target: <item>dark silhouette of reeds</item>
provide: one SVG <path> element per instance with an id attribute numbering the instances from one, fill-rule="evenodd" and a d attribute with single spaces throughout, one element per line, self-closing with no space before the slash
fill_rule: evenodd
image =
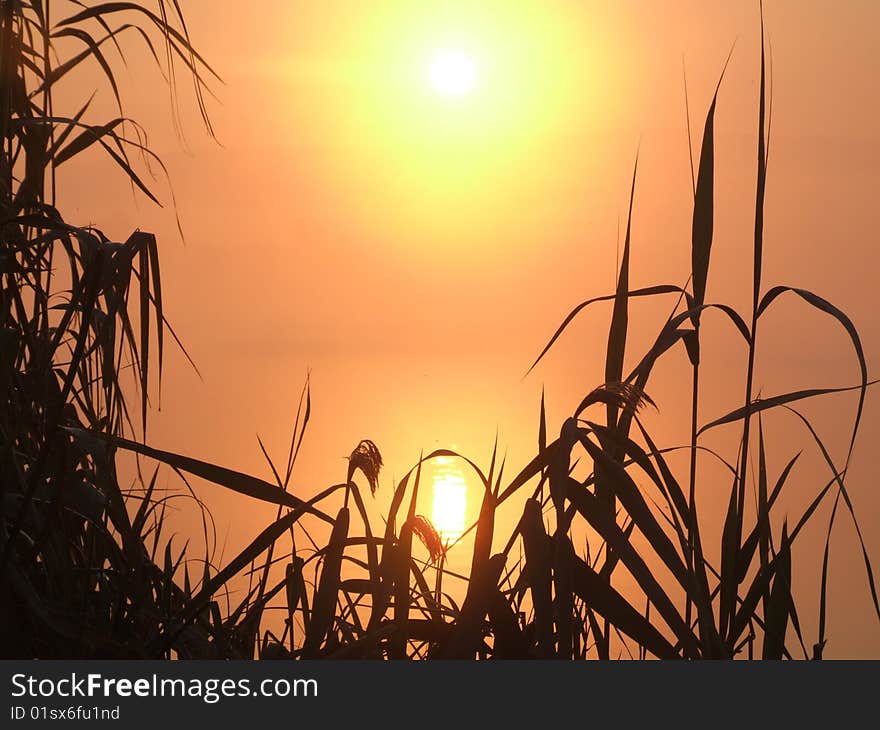
<path id="1" fill-rule="evenodd" d="M 164 315 L 157 244 L 153 235 L 137 231 L 124 244 L 107 240 L 99 230 L 68 225 L 54 203 L 55 169 L 92 147 L 108 154 L 137 189 L 155 200 L 131 156 L 151 156 L 137 123 L 124 117 L 107 51 L 124 34 L 142 38 L 175 87 L 175 64 L 194 80 L 200 110 L 210 133 L 202 98 L 211 69 L 193 48 L 177 4 L 159 2 L 157 14 L 135 3 L 73 4 L 70 16 L 49 18 L 50 1 L 6 2 L 0 20 L 0 226 L 0 650 L 5 657 L 331 658 L 611 658 L 617 645 L 638 658 L 823 657 L 829 541 L 825 538 L 817 636 L 804 637 L 792 588 L 792 546 L 823 505 L 832 504 L 827 537 L 841 509 L 859 526 L 845 485 L 869 380 L 859 335 L 847 315 L 813 292 L 789 286 L 765 287 L 761 272 L 768 127 L 763 50 L 759 101 L 752 302 L 748 313 L 706 299 L 713 242 L 716 90 L 706 116 L 695 180 L 690 288 L 662 285 L 630 289 L 630 227 L 628 219 L 617 289 L 572 309 L 537 359 L 542 359 L 578 313 L 600 302 L 612 303 L 604 382 L 585 397 L 551 441 L 542 401 L 537 454 L 511 479 L 494 452 L 487 471 L 456 451 L 438 450 L 420 458 L 393 490 L 384 527 L 372 525 L 364 499 L 385 499 L 377 490 L 382 460 L 377 444 L 365 439 L 351 452 L 345 480 L 303 501 L 287 488 L 312 410 L 305 386 L 284 468 L 271 464 L 272 482 L 146 445 L 148 394 L 161 374 L 165 335 L 177 340 Z M 862 377 L 852 388 L 821 388 L 755 398 L 753 380 L 760 320 L 780 296 L 795 296 L 812 311 L 828 316 L 848 334 Z M 276 517 L 242 552 L 219 567 L 206 554 L 202 576 L 190 575 L 186 547 L 175 546 L 163 533 L 168 496 L 155 491 L 160 464 L 278 507 Z M 438 457 L 461 459 L 483 490 L 470 570 L 464 577 L 446 569 L 446 548 L 428 520 L 415 512 L 424 463 Z M 640 417 L 656 362 L 683 346 L 693 377 L 690 467 L 685 480 L 677 477 Z M 797 521 L 778 523 L 773 507 L 793 481 L 798 455 L 777 475 L 768 473 L 762 416 L 785 409 L 804 424 L 828 467 L 827 479 Z M 702 315 L 710 309 L 723 315 L 749 354 L 742 407 L 699 427 L 698 418 Z M 727 463 L 731 488 L 715 566 L 708 558 L 697 494 L 700 434 L 728 424 L 743 430 L 736 463 Z M 84 61 L 98 63 L 121 109 L 118 118 L 100 124 L 87 123 L 89 100 L 69 118 L 54 113 L 52 91 L 68 72 Z M 859 393 L 848 453 L 838 464 L 797 403 L 845 389 Z M 624 372 L 630 300 L 672 296 L 678 304 L 634 370 Z M 496 510 L 514 497 L 523 499 L 522 517 L 497 554 Z M 157 465 L 124 487 L 115 468 L 119 449 Z M 49 48 L 61 38 L 80 41 L 82 52 L 56 64 Z M 299 544 L 315 520 L 329 525 L 329 540 L 312 548 Z M 571 535 L 586 526 L 602 547 L 579 555 Z M 862 555 L 874 609 L 880 614 L 870 560 L 862 542 Z M 229 603 L 229 581 L 248 579 L 239 603 Z M 748 473 L 756 465 L 755 508 L 747 506 Z M 265 619 L 269 607 L 283 608 L 283 631 Z M 622 568 L 636 586 L 623 593 L 614 583 Z M 322 508 L 337 492 L 345 505 L 333 516 Z M 465 586 L 460 606 L 448 589 L 450 580 Z M 575 460 L 592 466 L 585 478 L 574 477 Z M 413 543 L 414 535 L 426 545 L 427 560 Z"/>

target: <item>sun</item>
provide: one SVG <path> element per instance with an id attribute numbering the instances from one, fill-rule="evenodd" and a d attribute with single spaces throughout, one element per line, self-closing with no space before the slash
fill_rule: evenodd
<path id="1" fill-rule="evenodd" d="M 467 503 L 467 486 L 463 474 L 450 457 L 438 457 L 433 478 L 433 489 L 432 522 L 437 530 L 443 542 L 447 544 L 460 538 L 465 528 L 465 518 Z"/>
<path id="2" fill-rule="evenodd" d="M 451 49 L 439 52 L 432 59 L 429 70 L 429 76 L 431 84 L 438 93 L 447 96 L 462 96 L 473 90 L 476 84 L 476 68 L 474 62 L 467 54 L 460 50 Z"/>

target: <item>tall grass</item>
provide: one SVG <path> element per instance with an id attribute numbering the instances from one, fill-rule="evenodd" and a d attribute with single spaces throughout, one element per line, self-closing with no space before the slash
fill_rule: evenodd
<path id="1" fill-rule="evenodd" d="M 161 540 L 161 517 L 168 501 L 154 497 L 155 472 L 137 493 L 119 483 L 110 437 L 147 433 L 148 393 L 154 378 L 161 374 L 166 332 L 174 336 L 164 317 L 157 243 L 153 235 L 136 230 L 125 242 L 109 241 L 98 228 L 75 227 L 65 221 L 56 203 L 56 170 L 94 149 L 106 154 L 135 189 L 157 201 L 141 170 L 161 161 L 146 147 L 142 127 L 125 116 L 110 57 L 129 36 L 142 41 L 173 83 L 181 63 L 193 79 L 200 104 L 209 68 L 195 52 L 176 4 L 158 3 L 156 12 L 132 3 L 104 3 L 85 8 L 81 3 L 6 0 L 0 4 L 0 299 L 0 399 L 0 623 L 4 653 L 13 656 L 149 656 L 184 594 L 171 578 L 180 556 Z M 93 94 L 66 115 L 53 105 L 58 87 L 89 63 L 99 69 L 117 105 L 118 117 L 94 121 L 91 112 Z"/>
<path id="2" fill-rule="evenodd" d="M 375 443 L 365 439 L 352 450 L 344 480 L 303 501 L 288 489 L 312 410 L 308 383 L 303 392 L 286 460 L 278 465 L 265 453 L 273 479 L 265 480 L 147 445 L 148 393 L 161 376 L 165 334 L 173 335 L 164 314 L 155 237 L 137 231 L 124 243 L 109 242 L 98 230 L 67 225 L 55 205 L 55 169 L 91 147 L 106 152 L 137 189 L 153 197 L 129 155 L 149 155 L 137 124 L 121 115 L 106 123 L 88 123 L 89 100 L 71 116 L 58 116 L 52 106 L 53 88 L 79 63 L 96 62 L 122 109 L 106 48 L 124 34 L 139 36 L 174 85 L 176 63 L 193 79 L 199 107 L 210 131 L 201 96 L 212 71 L 192 47 L 178 4 L 159 1 L 157 14 L 135 3 L 74 4 L 70 15 L 50 22 L 48 2 L 2 2 L 0 213 L 2 224 L 0 475 L 0 644 L 7 656 L 57 657 L 406 658 L 611 658 L 621 653 L 638 658 L 823 657 L 830 541 L 825 540 L 817 636 L 804 636 L 793 586 L 793 546 L 823 506 L 832 505 L 826 536 L 844 510 L 859 529 L 845 481 L 869 383 L 860 337 L 848 316 L 818 295 L 792 286 L 765 286 L 762 278 L 764 197 L 769 129 L 763 50 L 758 115 L 753 284 L 749 311 L 707 300 L 714 227 L 716 91 L 707 109 L 695 179 L 689 288 L 666 284 L 630 289 L 631 221 L 637 199 L 635 170 L 617 290 L 581 303 L 565 318 L 535 361 L 539 363 L 580 312 L 602 302 L 612 303 L 604 381 L 582 399 L 552 441 L 541 403 L 537 453 L 511 479 L 494 451 L 486 470 L 462 454 L 442 449 L 422 456 L 393 489 L 383 526 L 372 525 L 366 500 L 386 500 L 378 486 L 383 457 Z M 781 296 L 796 296 L 808 310 L 828 317 L 848 335 L 862 378 L 850 388 L 816 388 L 756 398 L 753 381 L 761 319 Z M 201 575 L 191 575 L 188 548 L 175 547 L 163 532 L 168 498 L 155 490 L 160 465 L 277 507 L 276 518 L 237 555 L 219 567 L 205 554 Z M 438 457 L 459 459 L 483 491 L 468 574 L 448 570 L 445 546 L 417 508 L 425 463 Z M 693 379 L 688 473 L 678 476 L 666 458 L 676 449 L 658 447 L 639 413 L 647 405 L 656 363 L 684 347 Z M 742 407 L 699 426 L 703 312 L 720 311 L 748 353 Z M 796 454 L 779 474 L 769 474 L 764 414 L 785 409 L 806 426 L 829 471 L 798 520 L 780 522 L 776 505 L 795 485 Z M 706 508 L 697 502 L 702 434 L 725 425 L 741 429 L 740 450 L 729 463 L 730 493 L 720 536 L 706 533 Z M 797 404 L 846 389 L 859 394 L 847 454 L 839 464 Z M 674 297 L 677 303 L 649 350 L 626 372 L 630 302 L 644 297 Z M 131 487 L 121 486 L 115 463 L 119 449 L 156 466 L 137 474 Z M 496 510 L 513 499 L 524 506 L 512 533 L 498 534 Z M 82 42 L 83 52 L 53 64 L 52 46 L 63 38 Z M 862 556 L 874 610 L 880 614 L 871 564 L 862 541 Z M 325 523 L 330 537 L 321 545 L 311 535 L 317 522 Z M 589 551 L 578 552 L 573 539 L 587 530 Z M 231 581 L 248 586 L 232 603 Z M 266 620 L 269 609 L 281 609 L 282 622 Z M 132 390 L 138 395 L 134 414 L 128 405 Z"/>

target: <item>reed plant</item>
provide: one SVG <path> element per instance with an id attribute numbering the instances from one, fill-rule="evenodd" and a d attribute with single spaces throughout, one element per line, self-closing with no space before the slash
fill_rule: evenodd
<path id="1" fill-rule="evenodd" d="M 536 452 L 512 478 L 495 450 L 485 469 L 463 454 L 443 449 L 422 456 L 393 488 L 381 526 L 371 520 L 367 502 L 388 500 L 378 486 L 383 463 L 378 445 L 365 439 L 352 450 L 343 480 L 304 500 L 289 488 L 312 408 L 308 383 L 303 392 L 285 461 L 277 465 L 264 449 L 272 479 L 263 479 L 147 445 L 148 396 L 160 382 L 165 338 L 179 342 L 164 314 L 157 240 L 138 230 L 125 242 L 111 242 L 99 230 L 68 225 L 55 204 L 55 170 L 86 151 L 105 152 L 143 195 L 155 197 L 139 171 L 152 156 L 137 123 L 125 117 L 108 50 L 129 34 L 142 40 L 175 89 L 175 67 L 192 79 L 200 111 L 210 133 L 203 97 L 213 71 L 193 47 L 177 1 L 159 0 L 157 13 L 136 2 L 66 3 L 69 14 L 51 18 L 49 0 L 3 1 L 2 7 L 0 203 L 0 398 L 0 646 L 5 657 L 505 659 L 509 658 L 608 659 L 621 654 L 641 658 L 822 658 L 825 644 L 830 531 L 840 512 L 856 524 L 873 609 L 880 614 L 872 568 L 845 481 L 870 382 L 859 333 L 844 312 L 813 292 L 787 285 L 766 286 L 762 274 L 769 123 L 763 43 L 759 94 L 751 302 L 747 312 L 707 299 L 714 233 L 716 90 L 707 109 L 695 174 L 689 284 L 630 288 L 631 220 L 637 199 L 635 171 L 616 291 L 584 301 L 569 313 L 534 362 L 541 360 L 580 312 L 604 302 L 612 305 L 604 375 L 550 437 L 542 399 Z M 753 390 L 760 324 L 781 297 L 796 298 L 809 311 L 829 317 L 848 337 L 862 377 L 850 388 L 821 387 L 758 397 Z M 160 467 L 277 507 L 276 517 L 240 553 L 218 566 L 206 553 L 200 574 L 191 574 L 191 548 L 174 546 L 163 529 L 169 498 L 155 489 Z M 426 463 L 437 458 L 460 460 L 482 492 L 468 573 L 449 571 L 444 545 L 428 519 L 416 513 Z M 721 313 L 748 354 L 741 407 L 700 425 L 701 350 L 707 310 Z M 803 513 L 790 523 L 778 517 L 781 495 L 797 488 L 795 454 L 778 474 L 770 474 L 762 419 L 784 409 L 805 425 L 828 470 Z M 684 349 L 692 382 L 690 441 L 681 447 L 658 446 L 643 418 L 658 361 Z M 698 503 L 702 434 L 724 426 L 741 429 L 737 455 L 724 463 L 731 487 L 719 536 L 706 530 L 706 505 Z M 819 593 L 818 633 L 806 637 L 792 585 L 794 547 L 807 525 L 829 510 Z M 97 63 L 121 110 L 117 119 L 89 122 L 90 99 L 67 117 L 53 109 L 53 91 L 71 70 L 84 63 Z M 858 394 L 847 454 L 837 461 L 798 404 L 847 389 Z M 675 307 L 634 369 L 625 372 L 630 304 L 639 298 L 674 298 Z M 510 501 L 523 506 L 516 528 L 504 535 L 496 524 L 497 509 Z M 138 467 L 130 482 L 121 481 L 116 462 L 120 451 L 135 455 Z M 677 474 L 668 457 L 678 447 L 690 454 L 686 474 Z M 60 61 L 52 49 L 70 41 L 83 48 Z M 588 534 L 590 551 L 579 551 L 574 536 Z M 311 539 L 320 522 L 329 536 L 324 542 Z M 192 503 L 207 518 L 209 497 Z M 232 581 L 247 585 L 233 603 Z M 281 611 L 282 621 L 267 619 L 269 609 Z"/>

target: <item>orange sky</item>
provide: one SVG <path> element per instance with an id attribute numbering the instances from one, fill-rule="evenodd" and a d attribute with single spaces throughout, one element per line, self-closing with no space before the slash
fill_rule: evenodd
<path id="1" fill-rule="evenodd" d="M 173 136 L 169 106 L 141 47 L 133 45 L 123 91 L 127 114 L 143 122 L 170 171 L 187 243 L 176 234 L 173 213 L 133 198 L 112 168 L 97 159 L 61 170 L 61 209 L 73 224 L 94 223 L 118 240 L 138 226 L 160 235 L 167 314 L 205 375 L 200 382 L 176 352 L 169 355 L 161 413 L 154 414 L 149 441 L 157 445 L 267 477 L 255 434 L 283 461 L 297 399 L 307 370 L 312 372 L 313 418 L 293 483 L 303 496 L 344 478 L 345 456 L 362 437 L 375 439 L 387 462 L 376 511 L 390 496 L 392 475 L 402 476 L 424 448 L 457 447 L 487 465 L 496 431 L 513 473 L 533 456 L 541 387 L 546 387 L 551 431 L 602 378 L 609 308 L 585 315 L 531 377 L 521 376 L 566 312 L 580 300 L 613 290 L 619 222 L 625 214 L 633 159 L 640 149 L 633 236 L 632 285 L 685 282 L 689 268 L 691 195 L 682 83 L 682 57 L 687 65 L 693 126 L 699 131 L 717 76 L 733 42 L 737 45 L 717 103 L 716 230 L 708 297 L 745 308 L 750 290 L 759 37 L 757 2 L 559 2 L 467 3 L 261 1 L 259 11 L 233 12 L 207 0 L 189 0 L 185 5 L 194 41 L 224 79 L 210 108 L 220 145 L 206 138 L 184 93 L 186 146 Z M 874 2 L 767 1 L 765 13 L 773 60 L 773 124 L 767 201 L 765 283 L 808 287 L 842 307 L 859 327 L 870 366 L 880 360 L 880 326 L 876 314 L 878 208 L 872 197 L 880 182 L 876 34 L 880 11 Z M 855 384 L 858 370 L 845 338 L 821 317 L 784 302 L 765 327 L 756 386 L 766 395 L 800 387 Z M 851 524 L 843 518 L 833 541 L 829 654 L 855 656 L 880 654 L 880 631 L 871 615 Z M 424 55 L 450 37 L 461 41 L 485 62 L 487 84 L 457 108 L 423 89 Z M 880 560 L 878 467 L 870 452 L 880 433 L 876 396 L 871 397 L 848 481 L 871 552 Z M 713 319 L 706 363 L 704 422 L 740 404 L 745 353 L 734 349 L 724 323 Z M 662 413 L 649 419 L 667 444 L 686 441 L 689 377 L 680 352 L 661 368 L 650 390 Z M 228 554 L 255 534 L 275 510 L 223 495 L 211 502 Z M 633 306 L 629 363 L 641 356 L 672 304 Z M 853 401 L 845 396 L 810 408 L 841 455 Z M 775 446 L 771 473 L 807 442 L 791 421 L 779 417 L 767 424 Z M 794 519 L 825 481 L 811 456 L 786 507 Z M 729 484 L 714 486 L 708 466 L 703 504 L 724 505 Z M 802 560 L 814 565 L 823 528 L 818 522 Z M 98 82 L 84 75 L 70 87 L 73 99 Z M 817 595 L 818 572 L 804 574 L 805 596 Z M 730 432 L 706 440 L 733 455 Z"/>

